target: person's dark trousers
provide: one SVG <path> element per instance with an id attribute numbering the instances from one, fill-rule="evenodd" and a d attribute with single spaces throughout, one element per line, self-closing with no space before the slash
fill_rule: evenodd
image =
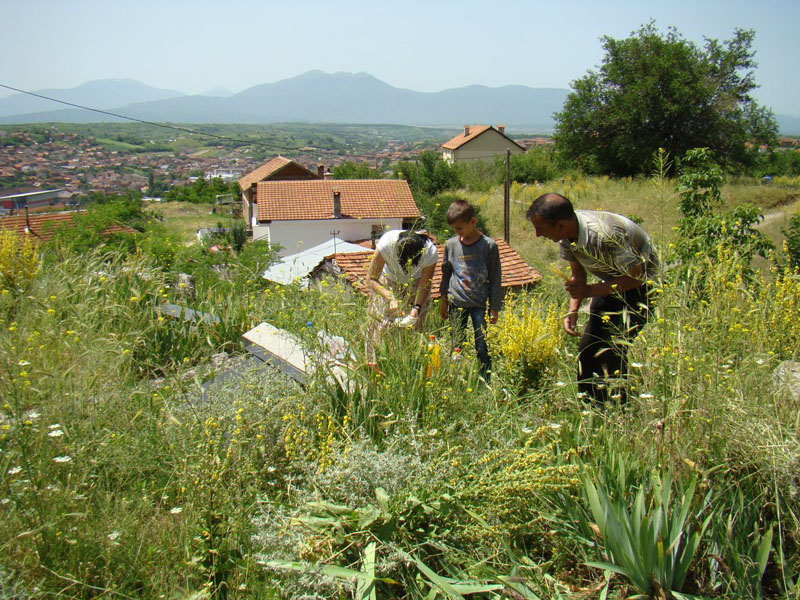
<path id="1" fill-rule="evenodd" d="M 627 349 L 630 342 L 635 338 L 650 316 L 649 288 L 646 284 L 629 291 L 595 298 L 591 301 L 589 320 L 579 343 L 578 360 L 578 390 L 585 399 L 605 403 L 618 391 L 620 404 L 626 401 L 627 371 Z M 619 385 L 618 390 L 612 389 Z"/>
<path id="2" fill-rule="evenodd" d="M 453 335 L 453 348 L 459 348 L 463 345 L 469 320 L 471 319 L 474 333 L 476 353 L 481 363 L 481 374 L 487 382 L 490 376 L 491 362 L 485 338 L 485 333 L 487 325 L 486 316 L 486 307 L 472 308 L 463 308 L 450 305 L 449 312 Z"/>

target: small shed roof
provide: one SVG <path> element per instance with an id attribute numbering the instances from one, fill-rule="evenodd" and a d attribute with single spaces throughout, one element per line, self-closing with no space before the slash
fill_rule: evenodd
<path id="1" fill-rule="evenodd" d="M 360 253 L 364 252 L 364 247 L 355 244 L 349 243 L 337 238 L 332 239 L 298 253 L 284 257 L 280 262 L 267 269 L 263 274 L 264 278 L 277 283 L 288 285 L 298 279 L 304 279 L 327 257 L 335 255 L 344 255 L 355 252 Z"/>

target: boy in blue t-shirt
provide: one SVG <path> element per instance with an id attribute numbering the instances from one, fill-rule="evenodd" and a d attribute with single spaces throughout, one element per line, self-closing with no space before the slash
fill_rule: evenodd
<path id="1" fill-rule="evenodd" d="M 491 361 L 485 339 L 487 304 L 489 312 L 489 323 L 496 323 L 502 303 L 501 276 L 501 265 L 497 243 L 478 230 L 475 208 L 468 202 L 463 200 L 455 200 L 448 209 L 445 218 L 456 234 L 445 243 L 440 290 L 441 297 L 440 312 L 443 319 L 450 318 L 453 329 L 454 352 L 458 352 L 464 339 L 468 322 L 471 318 L 475 339 L 475 348 L 481 364 L 481 373 L 487 381 L 490 375 Z M 448 309 L 451 303 L 453 310 Z"/>

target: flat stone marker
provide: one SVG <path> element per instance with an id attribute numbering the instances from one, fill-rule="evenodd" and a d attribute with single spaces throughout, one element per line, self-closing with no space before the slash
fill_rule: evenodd
<path id="1" fill-rule="evenodd" d="M 355 358 L 341 337 L 318 332 L 319 353 L 307 351 L 295 335 L 264 322 L 243 334 L 246 349 L 265 362 L 269 362 L 300 383 L 304 383 L 317 367 L 325 367 L 327 372 L 326 376 L 335 380 L 345 389 L 350 389 L 349 378 L 346 371 L 346 362 Z"/>
<path id="2" fill-rule="evenodd" d="M 247 350 L 264 360 L 273 364 L 294 379 L 302 383 L 306 380 L 308 373 L 305 352 L 297 337 L 286 331 L 275 327 L 268 323 L 264 322 L 243 334 Z"/>

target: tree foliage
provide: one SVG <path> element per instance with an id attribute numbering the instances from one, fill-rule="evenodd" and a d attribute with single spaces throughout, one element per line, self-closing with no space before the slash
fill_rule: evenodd
<path id="1" fill-rule="evenodd" d="M 434 196 L 448 190 L 456 189 L 461 186 L 461 174 L 459 169 L 456 165 L 452 165 L 441 159 L 438 153 L 431 151 L 422 151 L 414 162 L 408 161 L 401 161 L 393 167 L 395 177 L 405 179 L 415 194 L 422 193 L 430 196 Z"/>
<path id="2" fill-rule="evenodd" d="M 228 194 L 232 195 L 234 199 L 239 197 L 240 190 L 237 182 L 226 183 L 220 178 L 213 178 L 207 181 L 201 174 L 193 183 L 183 186 L 176 186 L 167 191 L 163 198 L 167 201 L 177 201 L 195 203 L 206 203 L 211 204 L 215 203 L 217 196 Z"/>
<path id="3" fill-rule="evenodd" d="M 753 151 L 747 149 L 747 143 L 770 143 L 776 138 L 777 126 L 771 111 L 757 104 L 750 94 L 756 86 L 753 73 L 756 65 L 751 47 L 754 37 L 753 30 L 736 29 L 731 40 L 706 39 L 703 48 L 685 40 L 674 27 L 662 34 L 652 21 L 625 39 L 601 38 L 605 54 L 598 71 L 590 70 L 583 78 L 576 80 L 561 112 L 556 114 L 556 144 L 566 157 L 574 160 L 586 171 L 624 176 L 646 172 L 649 159 L 660 146 L 674 156 L 680 156 L 693 147 L 707 147 L 725 164 L 746 164 L 753 160 Z"/>
<path id="4" fill-rule="evenodd" d="M 734 253 L 741 262 L 745 273 L 749 273 L 751 260 L 756 254 L 766 258 L 775 245 L 755 227 L 763 220 L 763 213 L 756 207 L 746 203 L 720 213 L 723 203 L 720 188 L 723 182 L 721 168 L 714 162 L 712 153 L 706 148 L 696 148 L 688 151 L 679 162 L 680 175 L 677 180 L 676 191 L 680 197 L 679 208 L 681 214 L 678 224 L 678 231 L 680 238 L 678 256 L 686 265 L 697 256 L 714 256 L 721 250 Z"/>
<path id="5" fill-rule="evenodd" d="M 333 167 L 333 175 L 335 179 L 371 179 L 382 178 L 383 176 L 378 170 L 370 168 L 368 164 L 350 161 L 347 161 L 342 164 Z"/>

